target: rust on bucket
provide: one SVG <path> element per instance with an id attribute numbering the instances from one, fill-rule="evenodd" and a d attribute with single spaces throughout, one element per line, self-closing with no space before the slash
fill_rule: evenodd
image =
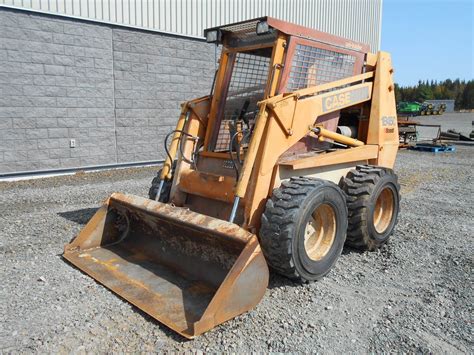
<path id="1" fill-rule="evenodd" d="M 154 318 L 187 338 L 191 338 L 204 332 L 227 320 L 253 308 L 262 298 L 268 283 L 268 268 L 255 235 L 234 224 L 187 210 L 136 196 L 114 193 L 97 212 L 75 239 L 65 247 L 64 258 L 95 279 Z"/>

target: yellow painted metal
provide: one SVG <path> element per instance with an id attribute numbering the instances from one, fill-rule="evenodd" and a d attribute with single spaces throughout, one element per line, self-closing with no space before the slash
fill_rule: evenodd
<path id="1" fill-rule="evenodd" d="M 356 83 L 361 82 L 365 80 L 373 78 L 374 74 L 373 72 L 365 72 L 367 73 L 360 74 L 346 78 L 331 82 L 299 90 L 289 93 L 284 93 L 280 94 L 268 99 L 266 103 L 271 106 L 275 105 L 279 102 L 283 100 L 288 99 L 292 97 L 302 97 L 311 96 L 323 91 L 332 90 L 336 88 L 345 86 L 346 85 L 352 85 Z"/>
<path id="2" fill-rule="evenodd" d="M 308 256 L 311 260 L 318 261 L 325 257 L 333 245 L 335 239 L 337 226 L 336 219 L 336 213 L 333 207 L 327 204 L 322 204 L 316 208 L 311 215 L 310 219 L 305 227 L 304 234 L 304 247 Z"/>
<path id="3" fill-rule="evenodd" d="M 209 114 L 208 127 L 214 127 L 217 114 L 220 106 L 225 98 L 221 95 L 223 95 L 223 88 L 225 76 L 228 71 L 226 70 L 228 66 L 230 51 L 224 48 L 222 51 L 221 56 L 219 62 L 219 66 L 216 79 L 213 98 L 212 96 L 211 109 Z M 206 151 L 210 143 L 211 136 L 213 132 L 213 129 L 207 129 L 204 139 L 204 148 Z"/>
<path id="4" fill-rule="evenodd" d="M 394 199 L 395 199 L 393 191 L 389 188 L 384 188 L 380 193 L 376 200 L 373 215 L 374 227 L 378 233 L 383 234 L 387 229 L 389 227 L 392 220 L 395 207 Z"/>
<path id="5" fill-rule="evenodd" d="M 377 159 L 379 149 L 378 145 L 363 145 L 363 146 L 326 153 L 322 153 L 308 157 L 294 160 L 289 160 L 289 159 L 279 163 L 279 165 L 289 166 L 294 170 L 308 169 L 308 168 L 328 166 L 352 162 L 362 160 Z"/>
<path id="6" fill-rule="evenodd" d="M 181 113 L 176 126 L 176 132 L 174 133 L 172 141 L 169 150 L 170 156 L 167 156 L 163 166 L 160 179 L 164 180 L 171 180 L 172 176 L 171 170 L 173 162 L 177 152 L 179 142 L 180 142 L 182 134 L 181 132 L 184 128 L 187 113 L 188 109 L 188 103 L 183 103 Z"/>
<path id="7" fill-rule="evenodd" d="M 278 157 L 310 132 L 316 118 L 322 114 L 334 111 L 360 103 L 371 100 L 372 82 L 366 82 L 326 93 L 312 96 L 300 96 L 298 91 L 291 95 L 277 99 L 274 97 L 260 102 L 260 110 L 254 131 L 236 189 L 236 196 L 244 197 L 248 188 L 248 184 L 254 165 L 258 150 L 262 149 L 258 160 L 259 168 L 257 183 L 265 181 L 269 183 L 272 177 L 263 178 L 271 173 L 276 164 Z M 360 99 L 342 104 L 335 109 L 323 112 L 323 100 L 329 97 L 343 94 L 366 87 L 368 94 L 367 98 Z M 257 199 L 264 197 L 268 194 L 270 188 L 256 187 L 255 191 L 260 190 Z M 354 82 L 362 81 L 358 77 Z M 281 128 L 282 123 L 287 130 Z M 267 104 L 271 109 L 267 109 Z"/>
<path id="8" fill-rule="evenodd" d="M 235 189 L 235 195 L 241 198 L 244 198 L 247 191 L 248 182 L 252 171 L 259 146 L 267 121 L 268 114 L 266 109 L 265 100 L 259 103 L 259 111 L 252 136 L 245 158 L 241 173 Z M 273 50 L 271 64 L 274 71 L 269 73 L 269 81 L 267 85 L 265 96 L 267 98 L 273 96 L 276 91 L 281 74 L 281 69 L 283 64 L 287 37 L 280 35 L 277 40 Z"/>
<path id="9" fill-rule="evenodd" d="M 380 148 L 378 159 L 370 162 L 374 164 L 382 166 L 392 168 L 394 164 L 399 144 L 398 127 L 395 98 L 393 76 L 393 69 L 390 54 L 382 51 L 377 53 L 377 62 L 375 70 L 374 84 L 373 93 L 370 110 L 370 116 L 368 128 L 367 144 L 378 144 Z"/>
<path id="10" fill-rule="evenodd" d="M 181 144 L 181 140 L 183 136 L 181 132 L 184 131 L 189 134 L 195 135 L 199 135 L 199 130 L 203 131 L 207 126 L 207 118 L 200 117 L 204 114 L 208 112 L 207 106 L 211 96 L 205 96 L 183 103 L 182 106 L 181 111 L 175 130 L 170 146 L 169 151 L 171 157 L 167 156 L 165 160 L 160 178 L 163 180 L 168 180 L 172 179 L 172 170 L 171 172 L 172 165 L 177 153 L 178 148 L 178 144 Z M 195 118 L 199 123 L 196 125 L 191 125 L 197 129 L 190 130 L 185 128 L 186 120 L 191 121 Z M 203 104 L 207 107 L 204 109 L 202 108 Z"/>
<path id="11" fill-rule="evenodd" d="M 208 124 L 208 117 L 209 115 L 211 96 L 206 96 L 188 102 L 188 106 L 190 113 L 183 131 L 193 137 L 200 137 L 204 137 Z M 186 198 L 185 194 L 180 191 L 176 186 L 179 184 L 182 173 L 191 169 L 189 162 L 183 159 L 183 155 L 179 154 L 176 160 L 176 166 L 173 173 L 172 185 L 170 194 L 178 205 L 182 205 Z M 202 138 L 200 142 L 198 142 L 194 139 L 186 135 L 182 137 L 180 152 L 181 150 L 188 161 L 190 159 L 198 143 L 202 142 Z"/>
<path id="12" fill-rule="evenodd" d="M 258 117 L 255 129 L 236 189 L 236 196 L 243 197 L 247 188 L 248 181 L 258 147 L 266 120 L 267 114 L 263 115 L 262 108 L 271 107 L 272 113 L 278 117 L 281 123 L 283 117 L 293 119 L 295 115 L 310 118 L 309 122 L 298 122 L 298 127 L 303 129 L 300 133 L 290 139 L 288 144 L 284 144 L 283 149 L 278 149 L 273 156 L 271 162 L 275 163 L 277 158 L 292 145 L 307 134 L 309 131 L 306 127 L 313 124 L 314 118 L 321 114 L 322 108 L 321 101 L 327 96 L 341 94 L 362 87 L 367 87 L 370 94 L 373 83 L 365 83 L 334 91 L 330 93 L 307 98 L 312 94 L 356 82 L 360 82 L 373 76 L 373 73 L 366 73 L 360 75 L 307 89 L 303 89 L 295 92 L 289 95 L 278 95 L 262 101 L 260 104 L 260 113 Z M 338 109 L 354 105 L 361 102 L 370 100 L 370 96 L 366 99 L 338 107 Z M 278 146 L 282 141 L 273 136 L 272 138 Z M 292 131 L 292 127 L 288 123 L 288 131 Z M 300 97 L 305 97 L 305 100 L 299 100 Z"/>
<path id="13" fill-rule="evenodd" d="M 377 53 L 367 53 L 366 56 L 366 65 L 374 68 L 377 63 Z"/>
<path id="14" fill-rule="evenodd" d="M 244 197 L 247 190 L 247 187 L 257 154 L 262 137 L 267 121 L 268 114 L 264 103 L 259 104 L 260 110 L 256 120 L 254 131 L 251 139 L 245 159 L 240 176 L 235 191 L 235 195 L 242 198 Z"/>
<path id="15" fill-rule="evenodd" d="M 341 143 L 347 145 L 356 147 L 365 145 L 363 144 L 365 143 L 361 141 L 356 139 L 351 138 L 323 128 L 324 127 L 316 127 L 317 131 L 317 135 L 320 137 L 331 139 L 339 143 Z"/>
<path id="16" fill-rule="evenodd" d="M 280 35 L 277 39 L 273 50 L 271 64 L 272 62 L 272 70 L 270 74 L 270 79 L 267 84 L 267 87 L 265 93 L 265 98 L 268 98 L 274 96 L 278 87 L 279 81 L 281 77 L 283 69 L 283 65 L 285 50 L 287 43 L 287 36 Z"/>
<path id="17" fill-rule="evenodd" d="M 184 192 L 204 197 L 210 198 L 214 200 L 222 201 L 231 203 L 234 199 L 233 188 L 235 185 L 235 177 L 217 175 L 209 173 L 196 171 L 191 169 L 182 172 L 178 188 Z"/>
<path id="18" fill-rule="evenodd" d="M 309 134 L 318 116 L 362 103 L 371 101 L 372 97 L 373 82 L 363 82 L 374 74 L 356 76 L 323 86 L 323 91 L 317 87 L 311 89 L 315 92 L 320 92 L 343 86 L 342 88 L 312 96 L 306 88 L 289 95 L 269 98 L 260 102 L 260 111 L 255 128 L 236 189 L 236 196 L 245 196 L 246 201 L 245 208 L 245 226 L 249 228 L 258 229 L 260 225 L 260 217 L 264 207 L 263 201 L 270 196 L 273 189 L 271 185 L 272 176 L 279 157 L 302 138 Z M 363 90 L 366 96 L 362 97 L 356 96 L 354 100 L 342 101 L 336 106 L 325 110 L 323 106 L 326 99 L 342 95 Z M 361 160 L 354 156 L 354 161 Z M 347 85 L 360 82 L 359 84 Z"/>

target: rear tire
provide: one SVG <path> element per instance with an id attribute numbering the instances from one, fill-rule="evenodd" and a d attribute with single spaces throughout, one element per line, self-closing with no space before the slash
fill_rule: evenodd
<path id="1" fill-rule="evenodd" d="M 375 250 L 385 244 L 393 233 L 398 220 L 399 206 L 400 196 L 399 192 L 400 188 L 397 175 L 391 169 L 367 165 L 358 165 L 355 170 L 351 170 L 346 177 L 341 180 L 341 186 L 346 195 L 349 216 L 346 243 L 350 246 L 358 249 L 367 250 Z"/>
<path id="2" fill-rule="evenodd" d="M 272 196 L 267 202 L 265 210 L 262 216 L 262 222 L 259 235 L 263 252 L 270 266 L 279 273 L 289 278 L 304 281 L 313 281 L 324 277 L 334 265 L 341 253 L 344 245 L 347 226 L 347 209 L 344 194 L 338 186 L 328 181 L 301 177 L 297 177 L 283 182 L 281 187 L 274 190 Z"/>

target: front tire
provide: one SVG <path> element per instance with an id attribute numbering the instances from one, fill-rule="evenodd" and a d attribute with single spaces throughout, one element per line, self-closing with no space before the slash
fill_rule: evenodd
<path id="1" fill-rule="evenodd" d="M 172 180 L 165 180 L 164 184 L 159 197 L 158 201 L 164 203 L 168 203 L 170 199 L 170 196 L 172 184 Z M 161 180 L 162 168 L 157 173 L 156 177 L 152 181 L 151 186 L 149 190 L 149 198 L 152 200 L 156 200 L 156 197 Z M 171 170 L 173 174 L 176 169 L 177 161 L 175 160 L 172 165 Z"/>
<path id="2" fill-rule="evenodd" d="M 338 186 L 328 181 L 302 177 L 298 177 L 283 182 L 281 187 L 274 190 L 272 196 L 267 202 L 265 211 L 262 216 L 262 222 L 259 235 L 263 252 L 270 266 L 279 273 L 289 278 L 301 281 L 312 281 L 320 279 L 326 275 L 335 264 L 342 251 L 347 227 L 347 209 L 344 194 Z"/>
<path id="3" fill-rule="evenodd" d="M 392 235 L 398 220 L 400 196 L 399 192 L 400 188 L 397 175 L 391 169 L 367 165 L 358 165 L 356 169 L 349 172 L 346 178 L 342 179 L 341 184 L 346 196 L 349 215 L 347 236 L 346 243 L 352 247 L 363 250 L 376 250 L 386 243 Z"/>
<path id="4" fill-rule="evenodd" d="M 152 200 L 156 200 L 156 197 L 161 180 L 161 169 L 157 172 L 157 176 L 152 180 L 151 188 L 150 186 L 149 193 L 149 198 Z M 171 186 L 171 181 L 165 181 L 158 200 L 159 202 L 168 203 L 170 198 Z"/>

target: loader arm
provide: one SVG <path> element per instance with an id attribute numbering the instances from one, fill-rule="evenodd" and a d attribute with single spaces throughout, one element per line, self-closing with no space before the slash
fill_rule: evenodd
<path id="1" fill-rule="evenodd" d="M 369 136 L 365 144 L 377 147 L 377 156 L 369 155 L 371 163 L 392 168 L 399 140 L 396 117 L 392 75 L 393 71 L 389 53 L 378 52 L 374 70 L 345 79 L 272 97 L 260 102 L 260 111 L 241 174 L 235 190 L 236 197 L 247 199 L 246 212 L 249 228 L 258 229 L 263 204 L 273 188 L 272 183 L 272 174 L 279 157 L 302 138 L 312 133 L 318 116 L 359 104 L 372 101 L 375 94 L 378 104 L 371 105 L 370 117 Z M 358 154 L 353 155 L 345 153 L 346 162 L 362 160 Z M 330 154 L 337 156 L 337 152 L 326 154 L 325 159 L 327 165 L 331 164 Z M 334 164 L 341 163 L 341 159 L 334 159 Z M 324 140 L 324 136 L 320 135 L 319 139 Z M 331 138 L 338 138 L 334 133 Z M 340 135 L 343 141 L 344 136 Z"/>
<path id="2" fill-rule="evenodd" d="M 211 96 L 206 96 L 185 102 L 181 106 L 181 112 L 175 129 L 173 135 L 168 152 L 170 154 L 166 156 L 163 166 L 161 177 L 162 180 L 170 180 L 173 178 L 172 169 L 173 160 L 177 157 L 178 146 L 183 138 L 183 133 L 191 134 L 195 134 L 196 138 L 202 136 L 207 124 L 207 118 L 209 111 Z M 192 121 L 197 121 L 198 125 L 194 125 L 194 129 L 190 131 L 189 127 Z"/>
<path id="3" fill-rule="evenodd" d="M 280 155 L 306 135 L 310 133 L 317 117 L 324 113 L 328 113 L 366 101 L 371 100 L 372 82 L 359 84 L 349 87 L 336 89 L 340 86 L 357 83 L 373 77 L 373 73 L 371 72 L 318 87 L 304 89 L 285 95 L 279 95 L 260 102 L 261 111 L 257 119 L 255 131 L 250 144 L 241 176 L 236 189 L 236 196 L 244 197 L 260 144 L 269 145 L 272 139 L 279 144 L 270 146 L 264 151 L 263 159 L 269 159 L 262 168 L 262 172 L 267 171 L 269 165 L 272 169 Z M 338 104 L 327 105 L 328 101 L 334 102 L 334 98 L 343 97 Z M 329 93 L 317 95 L 320 91 L 337 89 Z M 350 94 L 355 93 L 359 96 L 355 99 L 350 99 Z M 269 122 L 265 132 L 264 131 L 267 121 Z"/>

